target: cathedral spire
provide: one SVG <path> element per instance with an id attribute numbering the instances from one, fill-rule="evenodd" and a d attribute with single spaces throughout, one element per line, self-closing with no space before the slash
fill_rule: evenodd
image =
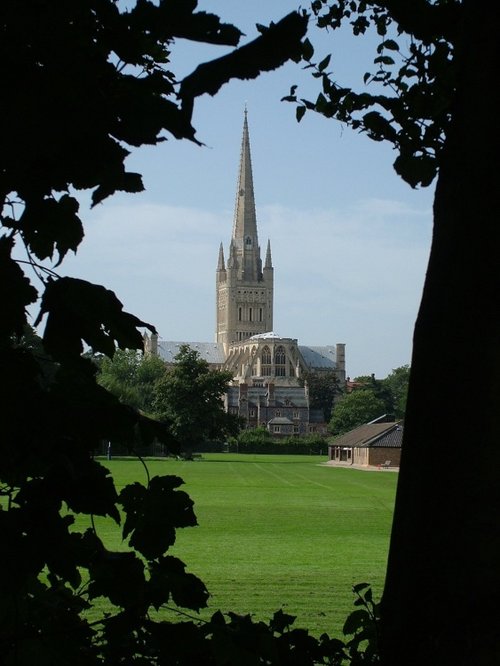
<path id="1" fill-rule="evenodd" d="M 217 269 L 218 271 L 225 270 L 225 262 L 224 257 L 223 246 L 222 241 L 220 244 L 218 260 Z"/>
<path id="2" fill-rule="evenodd" d="M 249 280 L 258 278 L 259 249 L 253 181 L 247 113 L 245 108 L 237 190 L 232 238 L 237 254 L 245 259 L 242 267 Z"/>
<path id="3" fill-rule="evenodd" d="M 216 340 L 224 344 L 225 353 L 229 354 L 230 346 L 253 336 L 273 330 L 273 311 L 274 271 L 272 264 L 270 241 L 268 243 L 264 267 L 258 239 L 247 114 L 245 107 L 235 208 L 232 234 L 224 270 L 224 253 L 220 247 L 216 278 L 217 294 L 216 317 Z"/>
<path id="4" fill-rule="evenodd" d="M 268 269 L 272 268 L 272 264 L 271 249 L 270 240 L 268 239 L 266 254 L 265 264 L 265 268 Z"/>

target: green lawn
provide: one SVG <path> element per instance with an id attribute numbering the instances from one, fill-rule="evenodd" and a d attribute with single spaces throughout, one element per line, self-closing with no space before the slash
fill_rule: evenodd
<path id="1" fill-rule="evenodd" d="M 397 475 L 386 472 L 370 472 L 322 466 L 325 457 L 206 454 L 200 461 L 148 460 L 147 464 L 151 475 L 176 474 L 184 479 L 186 489 L 194 501 L 199 527 L 180 530 L 172 553 L 180 557 L 206 584 L 211 594 L 210 613 L 218 609 L 252 613 L 258 618 L 268 618 L 279 608 L 298 616 L 296 626 L 306 626 L 314 633 L 339 634 L 343 621 L 352 608 L 352 584 L 370 581 L 377 596 L 381 593 L 384 576 Z M 146 482 L 145 472 L 139 461 L 113 460 L 108 463 L 118 487 L 136 480 Z M 99 520 L 99 531 L 110 547 L 119 547 L 120 530 Z"/>

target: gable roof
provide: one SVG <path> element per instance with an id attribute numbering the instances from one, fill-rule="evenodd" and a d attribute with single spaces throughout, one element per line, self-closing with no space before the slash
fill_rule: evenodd
<path id="1" fill-rule="evenodd" d="M 400 448 L 401 446 L 403 432 L 402 421 L 397 422 L 383 423 L 370 423 L 362 425 L 332 440 L 330 444 L 334 446 L 338 446 L 350 448 L 360 447 L 393 448 Z"/>

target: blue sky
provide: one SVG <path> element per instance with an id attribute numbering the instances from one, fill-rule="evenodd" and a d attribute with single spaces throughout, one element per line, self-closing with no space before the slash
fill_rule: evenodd
<path id="1" fill-rule="evenodd" d="M 270 237 L 275 271 L 275 332 L 311 345 L 346 343 L 346 363 L 349 376 L 373 373 L 382 378 L 394 368 L 410 362 L 412 333 L 421 293 L 430 245 L 433 189 L 413 191 L 393 172 L 394 153 L 389 146 L 375 143 L 334 121 L 308 113 L 297 125 L 294 106 L 279 101 L 296 82 L 305 96 L 318 94 L 317 82 L 293 63 L 251 82 L 230 82 L 213 98 L 204 95 L 195 106 L 194 124 L 205 147 L 169 140 L 158 147 L 136 150 L 127 161 L 128 169 L 142 172 L 146 191 L 138 195 L 116 195 L 91 211 L 85 202 L 81 210 L 87 235 L 76 257 L 65 259 L 64 272 L 103 284 L 115 290 L 127 310 L 156 325 L 162 337 L 170 340 L 213 341 L 215 328 L 215 271 L 220 241 L 227 248 L 231 232 L 244 107 L 247 103 L 260 243 L 263 248 Z M 319 56 L 334 51 L 330 69 L 340 83 L 359 87 L 372 59 L 372 40 L 310 31 Z M 256 36 L 255 24 L 277 20 L 296 7 L 290 0 L 244 2 L 240 0 L 199 1 L 199 8 L 210 10 L 240 27 L 250 39 Z M 179 43 L 173 50 L 172 67 L 180 79 L 198 63 L 224 53 L 224 49 Z"/>

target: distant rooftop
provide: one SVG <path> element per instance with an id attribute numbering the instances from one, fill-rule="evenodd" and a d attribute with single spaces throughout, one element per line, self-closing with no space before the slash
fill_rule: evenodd
<path id="1" fill-rule="evenodd" d="M 158 354 L 161 359 L 167 363 L 174 363 L 175 356 L 178 354 L 182 345 L 187 345 L 193 350 L 198 352 L 201 358 L 212 364 L 223 364 L 225 360 L 224 349 L 222 343 L 212 342 L 170 341 L 158 340 Z"/>

